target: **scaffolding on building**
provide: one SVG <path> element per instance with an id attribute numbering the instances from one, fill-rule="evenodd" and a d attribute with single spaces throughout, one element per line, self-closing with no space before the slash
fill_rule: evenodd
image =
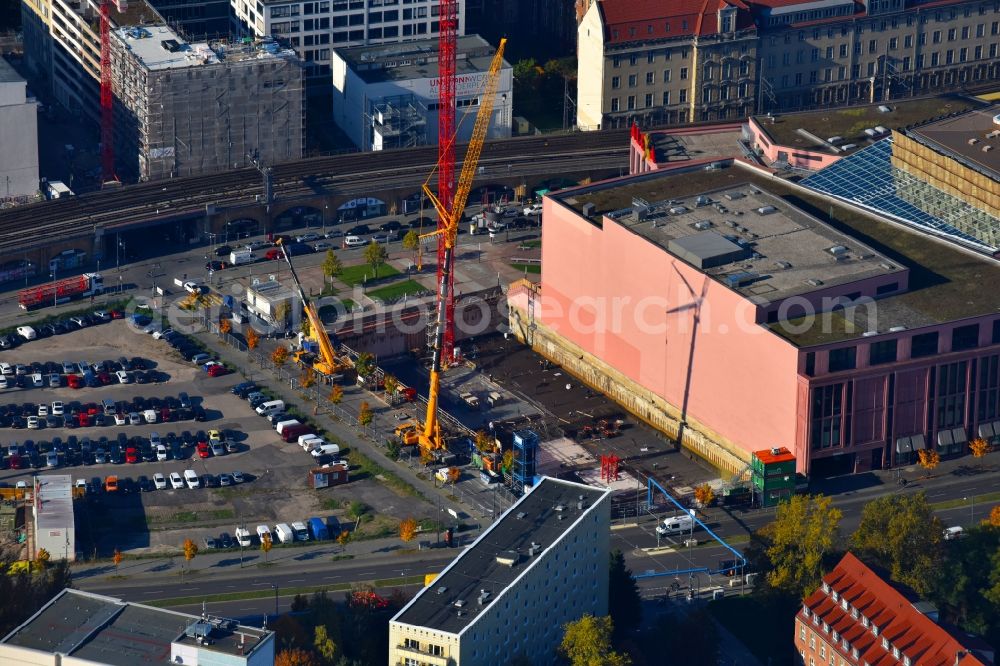
<path id="1" fill-rule="evenodd" d="M 427 144 L 427 119 L 428 107 L 421 99 L 412 94 L 407 94 L 382 98 L 371 103 L 366 121 L 373 129 L 372 143 L 381 143 L 381 149 L 408 148 Z M 376 142 L 375 135 L 381 138 Z"/>

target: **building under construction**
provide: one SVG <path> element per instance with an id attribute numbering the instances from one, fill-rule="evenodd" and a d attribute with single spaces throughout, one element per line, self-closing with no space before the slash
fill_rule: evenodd
<path id="1" fill-rule="evenodd" d="M 187 43 L 166 25 L 120 27 L 112 37 L 112 66 L 115 96 L 119 105 L 115 127 L 118 167 L 124 176 L 147 180 L 203 174 L 246 165 L 253 159 L 265 164 L 300 159 L 304 151 L 303 67 L 295 53 L 267 40 L 242 43 Z"/>

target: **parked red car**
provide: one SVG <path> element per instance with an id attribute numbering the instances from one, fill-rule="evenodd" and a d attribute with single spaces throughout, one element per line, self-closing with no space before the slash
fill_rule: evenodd
<path id="1" fill-rule="evenodd" d="M 78 427 L 88 427 L 92 426 L 93 416 L 85 412 L 81 412 L 77 415 L 78 423 Z"/>
<path id="2" fill-rule="evenodd" d="M 126 462 L 132 464 L 139 462 L 139 457 L 137 449 L 133 447 L 128 447 L 126 450 Z"/>
<path id="3" fill-rule="evenodd" d="M 222 376 L 228 374 L 228 370 L 225 366 L 221 365 L 212 365 L 208 370 L 208 375 L 211 377 L 215 377 Z"/>
<path id="4" fill-rule="evenodd" d="M 109 313 L 112 319 L 120 319 L 124 318 L 124 312 L 117 310 L 113 310 L 109 312 Z"/>
<path id="5" fill-rule="evenodd" d="M 207 443 L 201 442 L 197 444 L 197 452 L 199 457 L 203 458 L 207 458 L 211 456 L 211 451 Z"/>
<path id="6" fill-rule="evenodd" d="M 84 384 L 82 377 L 78 375 L 67 375 L 67 382 L 69 387 L 75 389 L 83 388 Z"/>

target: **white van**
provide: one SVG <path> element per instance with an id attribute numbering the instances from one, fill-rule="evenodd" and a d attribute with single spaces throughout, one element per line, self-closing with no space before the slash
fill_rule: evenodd
<path id="1" fill-rule="evenodd" d="M 340 450 L 338 444 L 329 444 L 325 443 L 320 445 L 319 445 L 310 450 L 311 455 L 317 458 L 328 455 L 333 456 L 338 455 Z"/>
<path id="2" fill-rule="evenodd" d="M 292 522 L 291 527 L 297 541 L 308 541 L 310 537 L 308 529 L 304 522 Z"/>
<path id="3" fill-rule="evenodd" d="M 267 524 L 263 524 L 256 527 L 256 532 L 258 539 L 263 542 L 266 535 L 267 538 L 271 538 L 271 533 L 270 529 Z"/>
<path id="4" fill-rule="evenodd" d="M 156 423 L 158 418 L 157 411 L 152 409 L 148 409 L 143 412 L 144 419 L 147 424 Z"/>
<path id="5" fill-rule="evenodd" d="M 183 471 L 183 476 L 186 484 L 189 489 L 195 489 L 200 487 L 200 480 L 196 472 L 192 469 L 187 469 Z"/>
<path id="6" fill-rule="evenodd" d="M 33 387 L 37 388 L 41 388 L 45 386 L 45 379 L 41 373 L 32 373 L 31 378 Z"/>
<path id="7" fill-rule="evenodd" d="M 36 339 L 37 335 L 36 331 L 30 326 L 23 325 L 25 326 L 19 326 L 16 330 L 19 335 L 26 340 L 32 340 Z"/>
<path id="8" fill-rule="evenodd" d="M 298 443 L 305 451 L 325 442 L 319 436 L 313 433 L 308 433 L 298 437 Z"/>
<path id="9" fill-rule="evenodd" d="M 276 525 L 275 530 L 280 543 L 291 543 L 294 539 L 294 534 L 291 528 L 286 523 L 280 523 Z"/>
<path id="10" fill-rule="evenodd" d="M 237 527 L 235 530 L 235 538 L 238 544 L 242 547 L 247 547 L 251 546 L 251 541 L 250 532 L 246 528 L 242 527 Z"/>
<path id="11" fill-rule="evenodd" d="M 349 235 L 344 238 L 343 243 L 343 248 L 357 247 L 361 246 L 366 245 L 366 241 L 362 238 L 358 236 L 354 235 Z"/>
<path id="12" fill-rule="evenodd" d="M 656 533 L 662 536 L 678 535 L 691 532 L 695 524 L 692 515 L 679 515 L 665 518 L 661 524 L 656 527 Z"/>
<path id="13" fill-rule="evenodd" d="M 255 409 L 256 413 L 261 416 L 268 416 L 283 411 L 285 408 L 285 403 L 281 400 L 271 400 L 273 401 L 264 402 Z"/>
<path id="14" fill-rule="evenodd" d="M 295 419 L 290 419 L 292 420 L 287 420 L 277 423 L 275 427 L 277 433 L 281 435 L 285 429 L 298 425 L 301 425 L 299 421 Z"/>

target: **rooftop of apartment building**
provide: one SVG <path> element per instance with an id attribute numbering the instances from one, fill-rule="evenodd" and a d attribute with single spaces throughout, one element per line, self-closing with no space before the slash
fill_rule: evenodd
<path id="1" fill-rule="evenodd" d="M 698 221 L 705 207 L 691 206 L 698 196 L 708 194 L 728 209 L 740 202 L 726 200 L 725 193 L 734 189 L 748 192 L 752 186 L 767 200 L 777 197 L 776 225 L 786 224 L 803 238 L 813 237 L 812 249 L 788 248 L 784 256 L 773 257 L 756 249 L 762 240 L 774 243 L 774 239 L 750 239 L 750 248 L 762 255 L 763 266 L 769 275 L 783 270 L 773 262 L 786 260 L 795 270 L 794 253 L 802 252 L 823 258 L 822 270 L 841 271 L 844 267 L 869 274 L 883 263 L 909 270 L 909 290 L 879 298 L 876 309 L 857 308 L 854 313 L 839 311 L 827 314 L 828 322 L 800 328 L 773 324 L 773 331 L 800 347 L 833 343 L 862 337 L 867 330 L 884 332 L 900 326 L 910 329 L 1000 312 L 1000 291 L 981 288 L 983 284 L 1000 284 L 1000 264 L 991 259 L 977 257 L 934 238 L 839 205 L 834 200 L 767 176 L 741 162 L 721 161 L 711 165 L 692 165 L 576 188 L 551 195 L 582 215 L 585 204 L 594 204 L 586 218 L 598 225 L 607 213 L 633 208 L 637 199 L 652 203 L 677 200 L 692 210 L 677 217 Z M 771 222 L 755 212 L 732 218 L 714 211 L 722 220 L 733 219 L 752 233 L 765 237 Z M 670 237 L 649 221 L 636 224 L 636 231 L 670 252 Z M 876 255 L 865 259 L 850 259 L 841 268 L 828 250 L 836 244 L 847 248 L 852 257 L 857 253 Z M 719 281 L 726 279 L 718 266 L 706 272 Z M 733 236 L 732 228 L 724 224 L 709 227 Z M 766 233 L 751 231 L 751 220 L 766 225 L 759 228 Z M 680 232 L 683 224 L 673 221 L 669 224 Z M 791 222 L 782 221 L 788 210 Z M 632 211 L 626 217 L 626 223 L 636 214 Z M 799 230 L 797 224 L 807 224 L 807 229 Z M 749 297 L 757 295 L 741 288 Z M 694 234 L 688 226 L 684 233 Z"/>
<path id="2" fill-rule="evenodd" d="M 975 108 L 955 116 L 934 121 L 910 128 L 906 131 L 907 135 L 923 144 L 960 162 L 996 181 L 1000 181 L 1000 106 L 995 105 L 987 108 Z"/>
<path id="3" fill-rule="evenodd" d="M 110 15 L 111 25 L 116 26 L 126 26 L 152 24 L 163 23 L 163 18 L 154 7 L 145 0 L 128 0 L 123 12 L 119 11 L 114 1 L 112 0 Z M 99 3 L 90 0 L 91 4 L 96 8 Z M 95 18 L 99 15 L 95 8 Z"/>
<path id="4" fill-rule="evenodd" d="M 777 115 L 759 115 L 754 117 L 776 144 L 804 150 L 822 151 L 841 154 L 830 149 L 826 142 L 831 138 L 839 138 L 834 143 L 842 148 L 846 145 L 865 146 L 871 140 L 864 130 L 879 127 L 891 129 L 909 126 L 926 120 L 975 108 L 976 102 L 956 95 L 893 102 L 863 106 L 855 106 Z"/>
<path id="5" fill-rule="evenodd" d="M 717 12 L 731 8 L 738 10 L 734 18 L 736 31 L 754 27 L 748 5 L 740 0 L 677 0 L 669 3 L 658 0 L 600 0 L 599 5 L 606 26 L 608 43 L 614 45 L 642 41 L 664 40 L 697 35 L 706 36 L 719 32 Z"/>
<path id="6" fill-rule="evenodd" d="M 335 49 L 336 53 L 366 84 L 438 77 L 438 38 L 433 38 L 390 44 L 361 46 Z M 484 73 L 488 71 L 496 49 L 479 35 L 458 36 L 456 48 L 456 75 Z M 510 68 L 505 61 L 502 67 Z"/>
<path id="7" fill-rule="evenodd" d="M 545 477 L 533 490 L 516 503 L 455 559 L 429 586 L 424 588 L 393 618 L 394 622 L 457 634 L 470 625 L 518 578 L 535 562 L 609 491 L 566 481 Z"/>
<path id="8" fill-rule="evenodd" d="M 0 83 L 24 83 L 25 79 L 19 75 L 12 65 L 6 61 L 3 57 L 0 57 Z"/>
<path id="9" fill-rule="evenodd" d="M 7 644 L 49 653 L 60 653 L 77 659 L 116 666 L 133 666 L 140 663 L 166 663 L 171 661 L 171 643 L 192 644 L 201 649 L 235 657 L 250 655 L 270 632 L 240 625 L 234 621 L 200 617 L 128 602 L 114 598 L 65 588 L 32 617 L 0 641 Z"/>
<path id="10" fill-rule="evenodd" d="M 212 42 L 188 43 L 175 30 L 165 25 L 147 25 L 143 26 L 130 26 L 118 28 L 115 33 L 124 45 L 151 71 L 203 66 L 217 64 L 224 61 L 234 62 L 242 60 L 281 55 L 293 55 L 293 51 L 283 51 L 273 40 L 258 40 L 251 42 Z"/>
<path id="11" fill-rule="evenodd" d="M 904 656 L 907 662 L 927 666 L 982 666 L 991 661 L 992 648 L 982 640 L 937 623 L 937 609 L 931 604 L 922 601 L 910 590 L 889 582 L 849 551 L 823 580 L 822 586 L 804 601 L 800 615 L 803 622 L 813 622 L 831 630 L 841 640 L 827 639 L 830 644 L 853 655 L 853 661 L 870 664 L 899 663 Z"/>
<path id="12" fill-rule="evenodd" d="M 863 244 L 799 210 L 788 202 L 750 183 L 736 182 L 724 188 L 695 192 L 689 195 L 661 195 L 660 187 L 671 180 L 651 177 L 643 196 L 635 195 L 626 207 L 604 213 L 625 227 L 649 240 L 725 285 L 760 303 L 771 302 L 873 277 L 904 272 L 903 268 Z M 568 196 L 563 202 L 574 206 L 578 200 L 576 196 Z"/>

